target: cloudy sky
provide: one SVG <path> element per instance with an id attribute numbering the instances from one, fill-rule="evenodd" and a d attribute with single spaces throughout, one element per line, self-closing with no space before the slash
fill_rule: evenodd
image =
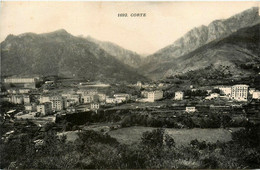
<path id="1" fill-rule="evenodd" d="M 81 35 L 87 36 L 89 35 L 99 40 L 110 41 L 115 43 L 123 47 L 137 52 L 143 54 L 150 54 L 172 43 L 192 28 L 202 25 L 207 25 L 212 21 L 216 19 L 224 19 L 249 8 L 260 5 L 258 2 L 168 2 L 49 2 L 5 2 L 1 1 L 0 24 L 0 41 L 4 40 L 8 34 L 12 34 L 16 35 L 27 32 L 44 33 L 54 31 L 62 28 L 66 30 L 70 33 L 76 36 Z M 118 13 L 128 13 L 129 16 L 132 13 L 146 13 L 146 17 L 132 18 L 134 17 L 118 17 Z"/>

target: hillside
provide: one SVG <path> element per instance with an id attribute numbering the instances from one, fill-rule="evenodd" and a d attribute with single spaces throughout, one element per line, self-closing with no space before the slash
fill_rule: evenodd
<path id="1" fill-rule="evenodd" d="M 215 69 L 221 69 L 224 67 L 226 72 L 234 77 L 244 76 L 248 75 L 257 74 L 259 70 L 260 64 L 259 50 L 260 34 L 260 23 L 251 27 L 244 28 L 234 33 L 227 37 L 220 40 L 216 40 L 209 43 L 191 52 L 176 59 L 172 59 L 166 62 L 158 64 L 156 69 L 155 69 L 147 74 L 154 79 L 158 79 L 162 77 L 166 77 L 174 75 L 178 75 L 186 73 L 190 71 L 199 70 L 203 71 L 204 68 Z"/>
<path id="2" fill-rule="evenodd" d="M 221 39 L 228 36 L 233 33 L 242 28 L 251 26 L 256 24 L 260 22 L 260 18 L 258 10 L 258 6 L 253 8 L 249 9 L 231 17 L 227 19 L 221 20 L 216 20 L 212 22 L 207 26 L 202 25 L 191 30 L 182 37 L 177 40 L 172 44 L 166 47 L 147 57 L 146 63 L 142 66 L 141 70 L 147 73 L 154 71 L 159 68 L 158 64 L 159 65 L 174 58 L 175 59 L 187 54 L 200 47 L 207 44 L 212 41 Z"/>
<path id="3" fill-rule="evenodd" d="M 2 76 L 13 75 L 27 75 L 36 74 L 45 76 L 50 75 L 56 75 L 66 77 L 73 77 L 91 80 L 97 80 L 113 82 L 122 81 L 127 81 L 134 82 L 145 79 L 144 77 L 138 74 L 135 70 L 121 62 L 94 43 L 83 38 L 75 37 L 63 30 L 59 30 L 54 32 L 43 34 L 26 33 L 17 36 L 9 35 L 1 44 L 1 70 Z"/>
<path id="4" fill-rule="evenodd" d="M 142 58 L 137 53 L 123 48 L 113 43 L 105 41 L 100 41 L 93 38 L 89 36 L 88 35 L 87 40 L 88 40 L 97 44 L 101 48 L 111 55 L 116 57 L 116 59 L 117 59 L 125 64 L 130 66 L 136 68 L 140 67 L 142 63 Z"/>

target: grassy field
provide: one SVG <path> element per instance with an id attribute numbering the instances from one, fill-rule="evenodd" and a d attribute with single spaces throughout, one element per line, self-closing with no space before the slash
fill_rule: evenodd
<path id="1" fill-rule="evenodd" d="M 224 129 L 218 128 L 220 129 L 200 129 L 196 128 L 192 129 L 173 129 L 167 128 L 166 127 L 165 132 L 175 139 L 176 145 L 185 145 L 189 144 L 191 140 L 197 139 L 199 141 L 204 141 L 214 143 L 218 141 L 222 142 L 226 142 L 231 140 L 231 133 L 237 130 L 239 130 L 239 128 L 231 128 L 230 130 Z M 124 128 L 108 132 L 110 136 L 117 139 L 120 143 L 128 144 L 132 144 L 136 142 L 140 142 L 141 138 L 143 132 L 150 131 L 151 131 L 156 128 L 146 127 L 142 127 L 136 126 L 134 127 Z"/>

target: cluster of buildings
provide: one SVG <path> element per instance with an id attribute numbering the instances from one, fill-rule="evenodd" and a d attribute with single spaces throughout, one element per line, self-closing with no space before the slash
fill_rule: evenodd
<path id="1" fill-rule="evenodd" d="M 142 102 L 154 102 L 163 98 L 163 91 L 161 90 L 155 90 L 149 91 L 145 90 L 141 92 L 141 96 L 144 98 L 138 99 L 135 101 Z"/>
<path id="2" fill-rule="evenodd" d="M 238 101 L 247 101 L 249 97 L 249 96 L 253 98 L 251 99 L 260 99 L 260 91 L 258 91 L 253 88 L 249 88 L 249 86 L 244 84 L 237 84 L 239 85 L 227 86 L 216 86 L 213 88 L 221 90 L 220 91 L 220 95 L 222 95 L 230 99 Z"/>
<path id="3" fill-rule="evenodd" d="M 81 111 L 98 110 L 102 106 L 108 104 L 119 104 L 127 101 L 131 99 L 131 95 L 129 94 L 121 93 L 115 94 L 111 97 L 110 97 L 103 93 L 98 92 L 96 89 L 81 89 L 74 91 L 68 91 L 50 94 L 48 90 L 45 94 L 45 91 L 41 92 L 36 90 L 36 83 L 40 80 L 36 78 L 24 78 L 14 77 L 4 79 L 4 83 L 8 90 L 3 94 L 7 97 L 2 97 L 1 101 L 2 100 L 8 101 L 15 104 L 20 104 L 24 105 L 25 112 L 30 113 L 38 113 L 42 116 L 50 115 L 55 112 L 72 112 Z M 46 81 L 45 84 L 53 84 L 53 81 Z"/>

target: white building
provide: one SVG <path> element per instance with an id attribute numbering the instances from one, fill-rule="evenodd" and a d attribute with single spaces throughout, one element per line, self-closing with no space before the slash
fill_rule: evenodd
<path id="1" fill-rule="evenodd" d="M 142 87 L 142 82 L 141 81 L 137 81 L 136 86 L 140 88 Z"/>
<path id="2" fill-rule="evenodd" d="M 44 103 L 39 105 L 37 105 L 37 112 L 41 113 L 43 116 L 46 115 L 50 114 L 52 111 L 52 104 L 49 102 Z"/>
<path id="3" fill-rule="evenodd" d="M 210 96 L 205 97 L 205 99 L 209 100 L 220 97 L 221 96 L 217 93 L 211 93 Z"/>
<path id="4" fill-rule="evenodd" d="M 93 96 L 91 95 L 84 95 L 82 98 L 82 102 L 85 103 L 89 103 L 93 102 Z"/>
<path id="5" fill-rule="evenodd" d="M 221 86 L 217 86 L 213 88 L 218 89 L 220 90 L 220 94 L 224 95 L 228 97 L 231 97 L 231 93 L 232 87 L 231 86 L 227 86 L 219 85 Z"/>
<path id="6" fill-rule="evenodd" d="M 163 91 L 159 90 L 154 91 L 148 92 L 148 102 L 154 102 L 155 101 L 163 98 Z"/>
<path id="7" fill-rule="evenodd" d="M 249 94 L 252 95 L 253 95 L 253 93 L 257 90 L 254 88 L 249 88 Z"/>
<path id="8" fill-rule="evenodd" d="M 130 95 L 128 94 L 122 93 L 118 93 L 120 94 L 114 94 L 115 99 L 120 102 L 117 103 L 121 103 L 129 100 L 130 99 Z"/>
<path id="9" fill-rule="evenodd" d="M 255 91 L 254 93 L 253 91 L 252 98 L 255 99 L 260 99 L 260 91 Z"/>
<path id="10" fill-rule="evenodd" d="M 178 91 L 174 93 L 176 94 L 175 95 L 174 100 L 183 100 L 184 93 L 182 91 Z"/>
<path id="11" fill-rule="evenodd" d="M 32 111 L 33 110 L 32 105 L 26 105 L 24 106 L 26 111 Z"/>
<path id="12" fill-rule="evenodd" d="M 185 111 L 189 113 L 197 111 L 196 110 L 196 108 L 194 107 L 186 107 L 186 110 Z"/>
<path id="13" fill-rule="evenodd" d="M 29 89 L 19 89 L 19 93 L 23 94 L 27 94 L 28 93 L 32 90 Z"/>
<path id="14" fill-rule="evenodd" d="M 40 96 L 39 102 L 42 103 L 50 102 L 50 96 Z"/>
<path id="15" fill-rule="evenodd" d="M 231 98 L 238 101 L 247 101 L 248 95 L 248 90 L 249 86 L 247 85 L 235 85 L 233 86 L 232 87 Z"/>
<path id="16" fill-rule="evenodd" d="M 91 103 L 91 110 L 98 110 L 100 106 L 99 103 Z"/>
<path id="17" fill-rule="evenodd" d="M 112 104 L 116 103 L 116 99 L 115 98 L 111 98 L 107 97 L 106 99 L 106 103 L 111 104 Z"/>

